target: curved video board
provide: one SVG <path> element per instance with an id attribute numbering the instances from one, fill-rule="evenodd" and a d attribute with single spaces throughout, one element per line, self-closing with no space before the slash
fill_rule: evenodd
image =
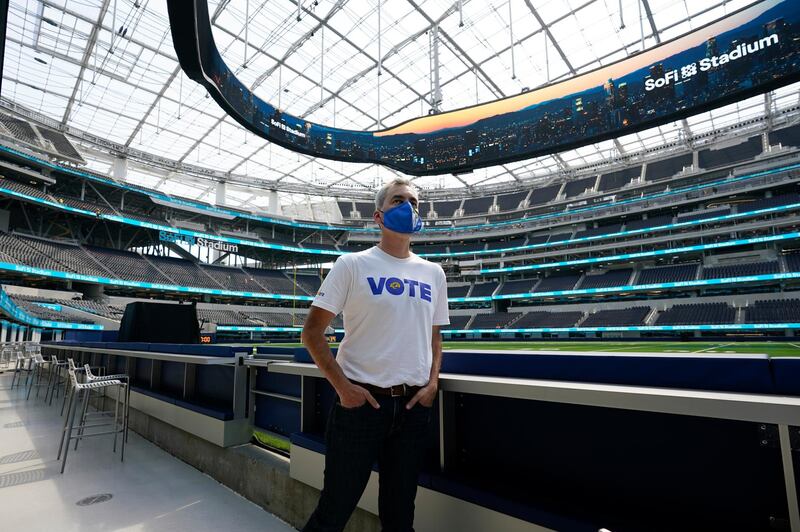
<path id="1" fill-rule="evenodd" d="M 763 0 L 677 38 L 607 66 L 515 96 L 457 110 L 417 118 L 380 131 L 346 130 L 313 123 L 289 114 L 255 96 L 225 64 L 214 42 L 206 0 L 167 0 L 173 41 L 181 66 L 188 76 L 201 84 L 228 114 L 254 133 L 291 150 L 318 157 L 344 161 L 381 164 L 411 175 L 459 173 L 577 147 L 662 124 L 800 80 L 800 3 L 796 0 Z"/>

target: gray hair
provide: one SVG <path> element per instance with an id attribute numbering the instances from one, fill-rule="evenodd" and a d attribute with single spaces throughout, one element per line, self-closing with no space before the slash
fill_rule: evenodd
<path id="1" fill-rule="evenodd" d="M 375 199 L 375 205 L 377 210 L 382 210 L 388 191 L 395 186 L 408 186 L 415 190 L 416 189 L 410 180 L 403 178 L 396 178 L 381 187 L 376 194 Z"/>

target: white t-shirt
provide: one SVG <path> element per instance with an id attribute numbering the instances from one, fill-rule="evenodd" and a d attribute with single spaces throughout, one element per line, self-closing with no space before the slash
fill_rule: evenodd
<path id="1" fill-rule="evenodd" d="M 412 254 L 404 259 L 393 257 L 376 246 L 364 251 L 340 256 L 323 282 L 312 304 L 335 314 L 343 313 L 345 334 L 338 351 L 337 360 L 348 379 L 385 387 L 401 384 L 424 385 L 429 381 L 432 361 L 432 326 L 449 324 L 446 277 L 441 267 Z"/>

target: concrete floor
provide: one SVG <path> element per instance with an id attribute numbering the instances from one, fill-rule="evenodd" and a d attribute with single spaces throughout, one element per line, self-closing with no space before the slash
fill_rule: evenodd
<path id="1" fill-rule="evenodd" d="M 16 387 L 11 391 L 11 373 L 0 373 L 0 529 L 26 531 L 221 531 L 261 531 L 292 532 L 294 528 L 131 431 L 123 464 L 112 450 L 112 435 L 82 440 L 76 453 L 70 450 L 65 472 L 62 476 L 56 456 L 63 419 L 59 416 L 60 400 L 48 407 L 41 398 L 25 400 L 25 390 Z M 80 499 L 101 494 L 112 494 L 111 500 L 86 506 L 75 505 Z"/>

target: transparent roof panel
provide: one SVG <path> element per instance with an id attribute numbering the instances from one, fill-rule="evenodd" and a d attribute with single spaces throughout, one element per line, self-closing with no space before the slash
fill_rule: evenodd
<path id="1" fill-rule="evenodd" d="M 749 4 L 751 0 L 463 0 L 461 13 L 455 0 L 307 0 L 299 2 L 292 0 L 210 0 L 214 38 L 224 58 L 239 78 L 260 97 L 289 112 L 319 123 L 360 130 L 388 127 L 428 113 L 431 108 L 431 48 L 437 43 L 443 110 L 455 109 L 512 95 L 597 68 L 680 35 Z M 2 98 L 63 124 L 145 153 L 275 185 L 287 184 L 286 200 L 302 202 L 288 184 L 328 187 L 332 196 L 373 189 L 399 173 L 386 168 L 312 158 L 276 146 L 247 132 L 224 113 L 202 87 L 185 77 L 176 60 L 164 0 L 149 2 L 89 0 L 10 0 Z M 489 185 L 541 182 L 629 154 L 651 150 L 764 115 L 769 108 L 762 95 L 673 123 L 567 151 L 463 174 L 413 178 L 422 188 L 454 190 Z M 130 181 L 208 200 L 214 196 L 200 184 L 176 176 L 168 180 L 139 170 L 130 172 Z M 798 84 L 773 91 L 769 110 L 776 114 L 799 106 Z M 261 194 L 231 195 L 233 203 L 266 206 Z M 109 162 L 87 154 L 88 167 L 105 173 L 111 169 Z"/>

